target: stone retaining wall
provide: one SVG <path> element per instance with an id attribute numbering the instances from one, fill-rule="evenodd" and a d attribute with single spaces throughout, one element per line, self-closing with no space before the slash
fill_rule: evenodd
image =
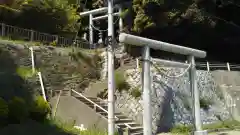
<path id="1" fill-rule="evenodd" d="M 177 78 L 169 78 L 153 70 L 152 69 L 153 77 L 153 88 L 151 93 L 152 107 L 153 132 L 166 131 L 174 125 L 177 124 L 190 124 L 192 120 L 191 108 L 191 95 L 188 76 L 188 73 L 181 77 Z M 221 91 L 217 89 L 216 84 L 212 75 L 212 74 L 206 71 L 197 71 L 197 76 L 198 88 L 200 92 L 200 98 L 202 102 L 207 101 L 210 109 L 201 108 L 201 116 L 203 124 L 206 124 L 218 121 L 218 117 L 219 115 L 222 119 L 226 119 L 230 117 L 228 110 L 226 109 L 223 97 Z M 122 93 L 116 93 L 117 96 L 116 105 L 119 109 L 128 115 L 141 124 L 142 124 L 142 109 L 141 99 L 136 99 L 130 95 L 126 92 Z M 134 69 L 126 71 L 127 81 L 133 87 L 137 86 L 141 86 L 141 75 L 140 71 Z M 184 69 L 174 68 L 163 68 L 166 75 L 172 76 L 177 75 L 185 71 Z"/>

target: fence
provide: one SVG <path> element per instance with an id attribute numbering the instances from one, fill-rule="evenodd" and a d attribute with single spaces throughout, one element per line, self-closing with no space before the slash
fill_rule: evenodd
<path id="1" fill-rule="evenodd" d="M 210 71 L 217 70 L 222 70 L 235 71 L 239 71 L 240 69 L 240 64 L 232 64 L 228 62 L 226 63 L 222 63 L 210 62 L 206 61 L 208 62 L 196 62 L 196 68 L 199 69 Z M 136 67 L 139 68 L 140 66 L 141 60 L 140 62 L 139 58 L 136 58 Z"/>
<path id="2" fill-rule="evenodd" d="M 240 64 L 232 64 L 228 62 L 226 63 L 206 62 L 207 63 L 201 62 L 197 62 L 196 65 L 197 68 L 200 69 L 206 69 L 207 71 L 216 70 L 224 70 L 233 71 L 240 70 Z"/>
<path id="3" fill-rule="evenodd" d="M 8 39 L 15 40 L 27 41 L 36 42 L 40 42 L 44 44 L 49 44 L 53 43 L 57 45 L 62 47 L 73 46 L 81 48 L 92 49 L 94 49 L 96 45 L 91 45 L 87 42 L 83 40 L 71 38 L 67 38 L 57 35 L 53 35 L 46 33 L 44 33 L 33 30 L 21 28 L 14 26 L 9 25 L 2 23 L 0 25 L 1 36 Z"/>

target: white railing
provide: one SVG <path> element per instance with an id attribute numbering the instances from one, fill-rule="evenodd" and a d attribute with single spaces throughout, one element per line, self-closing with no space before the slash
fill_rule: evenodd
<path id="1" fill-rule="evenodd" d="M 209 61 L 205 62 L 196 62 L 196 67 L 199 68 L 206 68 L 207 71 L 210 71 L 214 69 L 215 70 L 220 70 L 218 69 L 230 71 L 233 70 L 240 70 L 240 64 L 232 64 L 228 62 L 224 63 L 208 62 Z M 136 68 L 139 68 L 140 66 L 141 60 L 140 62 L 139 58 L 136 58 Z"/>
<path id="2" fill-rule="evenodd" d="M 219 69 L 225 69 L 229 71 L 234 70 L 240 70 L 240 64 L 232 64 L 228 62 L 226 63 L 213 63 L 209 62 L 203 63 L 205 62 L 197 62 L 196 65 L 197 67 L 201 68 L 205 68 L 208 70 L 206 71 L 211 71 L 212 68 L 216 69 L 214 70 Z"/>
<path id="3" fill-rule="evenodd" d="M 96 103 L 86 97 L 82 94 L 74 90 L 71 91 L 85 99 L 86 100 L 94 105 L 95 111 L 96 109 L 97 108 L 98 108 L 107 113 L 108 113 L 108 111 Z M 126 123 L 123 124 L 127 127 L 127 128 L 132 129 L 132 127 Z M 120 119 L 116 116 L 115 117 L 116 119 Z"/>
<path id="4" fill-rule="evenodd" d="M 47 100 L 44 87 L 43 81 L 42 77 L 41 72 L 38 72 L 39 79 L 41 87 L 43 97 L 46 102 Z"/>

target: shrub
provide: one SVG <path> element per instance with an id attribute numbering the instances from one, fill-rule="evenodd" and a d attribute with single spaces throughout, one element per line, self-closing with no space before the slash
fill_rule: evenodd
<path id="1" fill-rule="evenodd" d="M 120 92 L 123 90 L 128 90 L 130 87 L 128 83 L 126 81 L 124 77 L 124 74 L 121 72 L 115 72 L 115 77 L 116 89 Z"/>
<path id="2" fill-rule="evenodd" d="M 52 42 L 50 42 L 50 45 L 53 46 L 57 46 L 57 41 L 55 40 Z"/>
<path id="3" fill-rule="evenodd" d="M 34 76 L 32 75 L 36 75 L 32 72 L 32 68 L 26 67 L 21 66 L 23 67 L 18 67 L 16 71 L 19 76 L 23 78 L 28 78 Z"/>
<path id="4" fill-rule="evenodd" d="M 213 103 L 209 100 L 202 98 L 199 100 L 200 104 L 200 108 L 205 109 L 203 110 L 208 110 L 210 105 Z"/>
<path id="5" fill-rule="evenodd" d="M 139 87 L 136 87 L 132 89 L 131 94 L 133 97 L 138 98 L 139 98 L 142 94 Z"/>
<path id="6" fill-rule="evenodd" d="M 37 96 L 35 102 L 34 100 L 34 104 L 31 107 L 30 114 L 32 119 L 37 120 L 35 121 L 43 122 L 46 118 L 49 113 L 50 115 L 50 104 L 49 106 L 48 102 L 46 102 L 42 96 Z"/>
<path id="7" fill-rule="evenodd" d="M 6 120 L 8 117 L 9 110 L 7 102 L 2 98 L 0 98 L 0 126 L 5 124 Z"/>
<path id="8" fill-rule="evenodd" d="M 108 89 L 104 89 L 105 90 L 100 92 L 97 94 L 97 98 L 98 97 L 102 99 L 107 99 L 108 93 Z"/>
<path id="9" fill-rule="evenodd" d="M 184 124 L 179 124 L 175 126 L 171 129 L 171 133 L 187 133 L 191 132 L 192 128 L 192 126 L 182 125 Z"/>
<path id="10" fill-rule="evenodd" d="M 28 107 L 24 99 L 23 99 L 19 97 L 14 97 L 9 103 L 9 120 L 12 122 L 19 122 L 27 119 L 28 115 L 29 115 L 28 111 Z"/>

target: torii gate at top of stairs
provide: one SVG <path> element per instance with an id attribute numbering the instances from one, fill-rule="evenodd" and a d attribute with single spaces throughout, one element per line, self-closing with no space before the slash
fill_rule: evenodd
<path id="1" fill-rule="evenodd" d="M 94 43 L 94 37 L 93 30 L 94 24 L 93 26 L 93 21 L 105 19 L 107 19 L 108 15 L 99 16 L 97 17 L 93 17 L 93 16 L 98 14 L 107 12 L 108 8 L 106 7 L 102 7 L 104 8 L 100 8 L 84 12 L 82 12 L 81 11 L 80 16 L 89 16 L 89 41 L 90 45 L 93 45 Z M 121 32 L 123 29 L 123 19 L 120 16 L 120 15 L 122 11 L 122 7 L 120 6 L 118 6 L 118 10 L 120 11 L 113 14 L 114 16 L 118 16 L 120 17 L 119 20 L 119 31 Z M 100 37 L 98 42 L 101 43 L 102 37 L 102 31 L 100 31 L 99 36 Z M 86 32 L 84 38 L 86 39 Z"/>

